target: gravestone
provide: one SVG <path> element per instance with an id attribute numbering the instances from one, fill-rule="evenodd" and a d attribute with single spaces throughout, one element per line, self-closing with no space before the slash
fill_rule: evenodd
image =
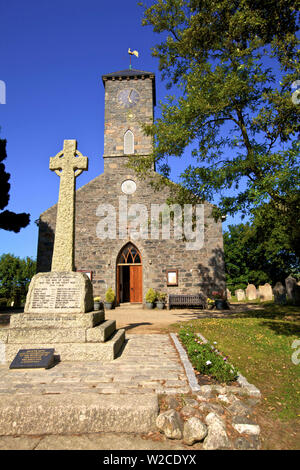
<path id="1" fill-rule="evenodd" d="M 237 289 L 235 292 L 235 296 L 236 296 L 238 301 L 241 301 L 246 300 L 245 291 L 242 289 Z"/>
<path id="2" fill-rule="evenodd" d="M 226 289 L 226 296 L 227 300 L 231 300 L 231 296 L 232 298 L 230 290 L 227 288 Z"/>
<path id="3" fill-rule="evenodd" d="M 287 298 L 293 305 L 300 305 L 300 287 L 297 283 L 296 279 L 291 276 L 287 276 L 289 277 L 285 279 Z"/>
<path id="4" fill-rule="evenodd" d="M 273 289 L 274 301 L 275 303 L 283 305 L 286 304 L 286 290 L 282 283 L 281 282 L 277 282 L 274 287 Z"/>
<path id="5" fill-rule="evenodd" d="M 85 273 L 79 272 L 74 272 L 74 219 L 75 197 L 75 178 L 88 167 L 87 157 L 83 157 L 77 150 L 75 140 L 65 140 L 63 150 L 54 157 L 50 157 L 50 169 L 56 172 L 60 178 L 60 185 L 53 256 L 51 272 L 38 273 L 32 278 L 27 295 L 24 313 L 12 316 L 5 340 L 6 361 L 14 360 L 12 365 L 25 365 L 44 364 L 43 360 L 44 356 L 49 349 L 54 350 L 61 360 L 81 361 L 86 360 L 98 360 L 105 362 L 113 360 L 118 353 L 125 339 L 125 330 L 116 330 L 116 322 L 111 320 L 105 321 L 103 310 L 93 311 L 93 290 L 91 281 Z"/>
<path id="6" fill-rule="evenodd" d="M 246 296 L 248 300 L 253 300 L 257 299 L 258 295 L 257 294 L 257 290 L 255 286 L 256 285 L 250 284 L 249 283 L 246 289 Z"/>
<path id="7" fill-rule="evenodd" d="M 268 283 L 263 284 L 265 285 L 259 286 L 258 291 L 259 289 L 259 296 L 262 301 L 269 301 L 273 299 L 273 294 L 271 285 Z"/>

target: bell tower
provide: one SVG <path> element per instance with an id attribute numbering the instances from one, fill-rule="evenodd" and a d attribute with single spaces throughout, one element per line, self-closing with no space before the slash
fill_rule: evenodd
<path id="1" fill-rule="evenodd" d="M 144 135 L 141 124 L 153 122 L 155 101 L 155 75 L 149 72 L 132 69 L 128 69 L 102 76 L 103 83 L 105 88 L 105 117 L 104 140 L 104 162 L 106 167 L 106 159 L 112 160 L 118 157 L 123 157 L 134 155 L 146 156 L 152 152 L 152 138 Z"/>

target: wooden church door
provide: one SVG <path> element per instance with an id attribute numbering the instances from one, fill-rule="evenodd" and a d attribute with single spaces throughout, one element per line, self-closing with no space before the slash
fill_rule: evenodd
<path id="1" fill-rule="evenodd" d="M 135 303 L 141 303 L 143 299 L 142 298 L 142 266 L 140 265 L 130 265 L 130 302 Z"/>

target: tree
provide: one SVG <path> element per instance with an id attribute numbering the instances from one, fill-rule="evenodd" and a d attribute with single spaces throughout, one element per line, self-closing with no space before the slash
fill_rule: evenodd
<path id="1" fill-rule="evenodd" d="M 287 235 L 295 248 L 300 235 L 300 203 L 299 144 L 296 139 L 299 128 L 299 101 L 292 99 L 291 88 L 300 76 L 300 69 L 297 51 L 297 33 L 299 29 L 296 2 L 291 0 L 157 0 L 151 7 L 145 8 L 143 24 L 152 26 L 154 31 L 163 35 L 163 41 L 153 49 L 153 55 L 159 59 L 159 68 L 164 78 L 169 80 L 167 86 L 176 85 L 179 89 L 179 97 L 169 96 L 165 104 L 161 104 L 161 117 L 152 125 L 144 125 L 145 132 L 154 137 L 154 153 L 147 159 L 139 159 L 132 163 L 138 173 L 142 173 L 153 166 L 153 160 L 165 177 L 170 173 L 166 159 L 170 156 L 182 157 L 186 149 L 191 147 L 195 163 L 186 168 L 182 175 L 182 187 L 176 196 L 179 201 L 187 198 L 192 194 L 199 200 L 213 200 L 216 193 L 220 194 L 219 209 L 215 215 L 240 213 L 247 214 L 263 205 L 268 204 L 276 218 L 284 218 L 284 223 L 290 225 Z M 159 184 L 169 184 L 167 178 L 162 177 Z"/>
<path id="2" fill-rule="evenodd" d="M 226 279 L 226 284 L 231 291 L 240 288 L 245 288 L 249 282 L 257 286 L 266 282 L 270 282 L 272 286 L 278 281 L 283 282 L 290 273 L 294 275 L 300 272 L 300 261 L 295 254 L 292 253 L 287 239 L 279 226 L 278 230 L 273 230 L 266 226 L 262 227 L 260 218 L 254 220 L 253 224 L 249 223 L 229 226 L 227 231 L 224 232 L 224 248 Z M 263 229 L 267 229 L 267 238 L 264 234 Z"/>
<path id="3" fill-rule="evenodd" d="M 6 151 L 6 140 L 0 138 L 0 210 L 3 210 L 8 204 L 9 200 L 9 196 L 10 184 L 9 185 L 10 174 L 5 171 L 5 167 L 3 162 L 7 156 Z M 10 211 L 6 210 L 0 213 L 0 229 L 11 231 L 18 232 L 29 224 L 30 218 L 29 214 L 25 213 L 21 213 L 17 214 Z"/>
<path id="4" fill-rule="evenodd" d="M 22 259 L 11 254 L 3 254 L 0 258 L 0 297 L 9 300 L 15 300 L 24 301 L 27 293 L 29 284 L 31 279 L 36 272 L 36 262 L 32 259 L 28 257 L 24 259 Z"/>

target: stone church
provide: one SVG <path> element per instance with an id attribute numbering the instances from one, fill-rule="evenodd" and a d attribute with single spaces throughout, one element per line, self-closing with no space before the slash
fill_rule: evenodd
<path id="1" fill-rule="evenodd" d="M 87 273 L 93 284 L 94 296 L 99 295 L 103 300 L 106 290 L 111 286 L 115 292 L 117 303 L 144 303 L 146 291 L 150 288 L 168 294 L 194 294 L 202 293 L 209 296 L 212 290 L 225 290 L 225 280 L 223 252 L 222 224 L 211 217 L 212 205 L 208 203 L 201 205 L 204 223 L 202 243 L 188 250 L 186 238 L 180 236 L 175 237 L 175 230 L 170 216 L 170 232 L 166 234 L 162 227 L 162 213 L 158 212 L 166 203 L 169 193 L 168 187 L 155 191 L 147 179 L 139 179 L 127 165 L 129 157 L 135 155 L 146 156 L 152 153 L 152 139 L 142 133 L 141 124 L 153 122 L 155 101 L 155 75 L 151 72 L 129 69 L 108 74 L 102 76 L 105 93 L 104 173 L 100 175 L 76 191 L 75 240 L 75 269 Z M 41 214 L 39 221 L 39 231 L 37 265 L 37 272 L 50 271 L 54 240 L 57 204 Z M 142 206 L 141 212 L 148 217 L 142 233 L 132 228 L 129 215 Z M 153 206 L 159 214 L 158 225 L 151 226 Z"/>

